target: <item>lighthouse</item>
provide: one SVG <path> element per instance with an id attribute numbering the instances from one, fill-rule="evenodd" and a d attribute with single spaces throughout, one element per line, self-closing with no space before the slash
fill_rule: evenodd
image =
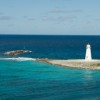
<path id="1" fill-rule="evenodd" d="M 90 44 L 87 44 L 86 47 L 86 51 L 85 60 L 87 61 L 91 61 L 92 59 L 91 51 L 91 47 Z"/>

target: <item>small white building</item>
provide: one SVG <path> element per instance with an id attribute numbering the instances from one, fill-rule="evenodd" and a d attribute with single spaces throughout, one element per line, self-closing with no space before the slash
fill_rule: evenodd
<path id="1" fill-rule="evenodd" d="M 87 44 L 86 47 L 86 51 L 85 60 L 87 61 L 91 61 L 92 59 L 91 48 L 90 44 Z"/>

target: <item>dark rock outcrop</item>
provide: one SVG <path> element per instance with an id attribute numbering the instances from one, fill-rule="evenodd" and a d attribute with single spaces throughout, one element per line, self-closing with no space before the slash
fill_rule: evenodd
<path id="1" fill-rule="evenodd" d="M 9 51 L 4 53 L 4 55 L 13 56 L 22 54 L 27 53 L 31 53 L 33 51 L 25 50 L 17 50 L 13 51 Z"/>

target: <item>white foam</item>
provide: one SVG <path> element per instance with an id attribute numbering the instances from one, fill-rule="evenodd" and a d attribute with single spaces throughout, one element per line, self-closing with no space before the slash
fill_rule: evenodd
<path id="1" fill-rule="evenodd" d="M 18 57 L 16 58 L 0 58 L 0 60 L 8 60 L 21 61 L 35 61 L 37 59 L 33 58 L 22 57 Z"/>

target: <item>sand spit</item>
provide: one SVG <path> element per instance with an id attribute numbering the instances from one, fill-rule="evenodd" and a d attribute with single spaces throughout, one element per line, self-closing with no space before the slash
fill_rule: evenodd
<path id="1" fill-rule="evenodd" d="M 59 60 L 45 59 L 37 59 L 37 61 L 38 61 L 51 64 L 62 66 L 67 67 L 78 68 L 87 69 L 96 70 L 100 70 L 100 60 L 96 60 L 86 61 L 84 59 L 82 60 L 83 59 L 71 60 Z"/>

